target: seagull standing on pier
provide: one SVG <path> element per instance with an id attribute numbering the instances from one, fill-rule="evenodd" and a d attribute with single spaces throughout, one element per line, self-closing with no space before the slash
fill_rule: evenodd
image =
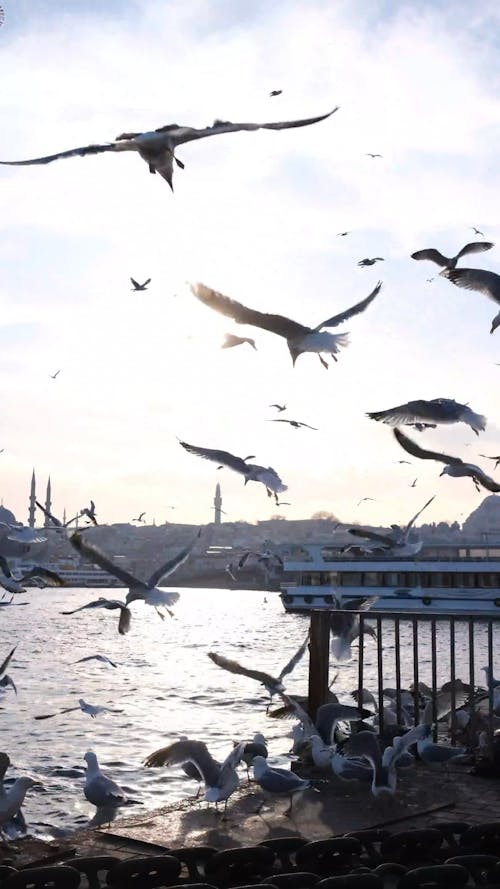
<path id="1" fill-rule="evenodd" d="M 322 322 L 314 328 L 307 327 L 284 316 L 259 312 L 248 307 L 200 283 L 190 286 L 196 298 L 213 310 L 231 318 L 238 323 L 259 327 L 286 339 L 293 365 L 301 354 L 308 352 L 317 353 L 322 366 L 328 368 L 327 362 L 321 357 L 323 353 L 329 354 L 337 362 L 336 354 L 339 349 L 348 345 L 348 333 L 332 334 L 323 329 L 337 326 L 365 310 L 380 292 L 382 285 L 380 281 L 368 297 L 346 310 Z"/>

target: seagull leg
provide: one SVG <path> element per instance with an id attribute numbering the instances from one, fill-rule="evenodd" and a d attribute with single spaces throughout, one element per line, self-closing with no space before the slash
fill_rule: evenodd
<path id="1" fill-rule="evenodd" d="M 156 174 L 156 170 L 152 164 L 149 164 L 149 170 L 150 174 Z"/>
<path id="2" fill-rule="evenodd" d="M 284 811 L 283 815 L 286 817 L 291 817 L 293 804 L 293 794 L 290 794 L 290 804 L 288 808 Z"/>
<path id="3" fill-rule="evenodd" d="M 334 353 L 330 353 L 332 358 L 336 363 L 338 360 L 335 355 Z"/>
<path id="4" fill-rule="evenodd" d="M 159 609 L 159 608 L 155 606 L 155 610 L 159 617 L 163 620 L 165 619 L 165 617 Z"/>
<path id="5" fill-rule="evenodd" d="M 223 811 L 221 820 L 223 821 L 227 820 L 226 818 L 226 814 L 228 799 L 226 798 Z"/>
<path id="6" fill-rule="evenodd" d="M 179 159 L 174 155 L 173 157 L 176 164 L 179 168 L 184 169 L 185 169 L 185 164 Z"/>
<path id="7" fill-rule="evenodd" d="M 329 366 L 326 361 L 322 358 L 322 356 L 318 354 L 319 359 L 324 368 L 328 370 Z"/>

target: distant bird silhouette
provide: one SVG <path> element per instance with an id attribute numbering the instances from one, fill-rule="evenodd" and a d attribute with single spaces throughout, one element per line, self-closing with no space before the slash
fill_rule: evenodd
<path id="1" fill-rule="evenodd" d="M 56 379 L 59 374 L 60 374 L 61 370 L 58 370 L 55 374 L 51 375 L 49 375 L 51 379 Z"/>
<path id="2" fill-rule="evenodd" d="M 144 517 L 146 513 L 145 511 L 142 511 L 138 517 L 132 520 L 133 521 L 141 523 L 144 523 L 143 515 Z"/>
<path id="3" fill-rule="evenodd" d="M 281 89 L 277 90 L 273 90 L 269 93 L 269 97 L 275 97 L 281 95 L 283 91 L 284 90 Z"/>
<path id="4" fill-rule="evenodd" d="M 365 310 L 379 293 L 382 286 L 380 281 L 368 297 L 344 311 L 320 323 L 314 328 L 307 327 L 284 316 L 265 313 L 251 309 L 220 293 L 200 283 L 190 286 L 194 296 L 211 309 L 230 317 L 238 323 L 255 326 L 273 333 L 286 339 L 293 364 L 300 355 L 307 352 L 317 353 L 320 361 L 324 367 L 328 368 L 326 361 L 321 357 L 322 353 L 330 354 L 336 362 L 336 353 L 349 342 L 347 333 L 332 334 L 322 329 L 337 326 Z"/>
<path id="5" fill-rule="evenodd" d="M 225 349 L 230 348 L 247 343 L 252 346 L 254 350 L 257 350 L 256 344 L 254 339 L 245 337 L 241 337 L 231 334 L 225 333 L 225 340 L 221 348 Z"/>
<path id="6" fill-rule="evenodd" d="M 366 156 L 368 156 L 372 158 L 372 159 L 376 158 L 380 158 L 384 157 L 380 154 L 376 153 L 366 153 Z"/>
<path id="7" fill-rule="evenodd" d="M 399 464 L 403 464 L 412 465 L 411 461 L 403 460 L 399 460 L 395 461 L 392 461 Z"/>
<path id="8" fill-rule="evenodd" d="M 273 419 L 268 422 L 275 422 L 286 423 L 296 429 L 303 427 L 316 431 L 318 431 L 318 429 L 307 424 L 299 421 L 284 419 L 278 418 L 280 419 Z"/>
<path id="9" fill-rule="evenodd" d="M 375 257 L 373 258 L 366 258 L 362 260 L 357 263 L 358 267 L 366 267 L 374 265 L 377 261 L 385 261 L 384 258 L 380 257 Z"/>
<path id="10" fill-rule="evenodd" d="M 456 457 L 437 452 L 425 450 L 419 447 L 419 445 L 403 433 L 400 429 L 396 428 L 393 433 L 400 446 L 413 456 L 422 459 L 429 459 L 444 463 L 445 467 L 440 474 L 442 475 L 446 474 L 454 477 L 470 477 L 479 492 L 482 487 L 493 493 L 500 493 L 500 485 L 492 479 L 479 467 L 473 464 L 467 463 Z"/>
<path id="11" fill-rule="evenodd" d="M 436 248 L 427 248 L 411 254 L 411 258 L 415 260 L 428 260 L 447 269 L 454 269 L 459 259 L 463 256 L 468 254 L 484 252 L 490 249 L 495 245 L 491 242 L 472 242 L 465 245 L 454 257 L 448 258 L 443 255 Z"/>
<path id="12" fill-rule="evenodd" d="M 429 278 L 427 278 L 426 281 L 427 283 L 431 283 L 436 279 L 433 277 Z"/>
<path id="13" fill-rule="evenodd" d="M 59 159 L 111 152 L 135 151 L 147 164 L 151 174 L 157 173 L 165 179 L 172 190 L 173 168 L 174 161 L 179 167 L 184 168 L 184 164 L 175 155 L 175 150 L 179 145 L 210 136 L 242 131 L 253 131 L 261 129 L 279 130 L 307 126 L 325 120 L 337 111 L 337 107 L 326 114 L 306 119 L 261 124 L 253 123 L 232 123 L 228 121 L 215 120 L 212 126 L 200 129 L 174 124 L 169 124 L 152 131 L 140 133 L 124 133 L 117 137 L 115 141 L 102 144 L 93 144 L 61 152 L 55 154 L 22 161 L 0 162 L 3 165 L 23 166 L 48 164 Z"/>
<path id="14" fill-rule="evenodd" d="M 337 236 L 344 237 L 350 234 L 352 232 L 348 231 L 343 231 L 345 232 L 341 232 L 337 233 Z"/>
<path id="15" fill-rule="evenodd" d="M 375 498 L 367 497 L 365 497 L 358 501 L 357 506 L 366 501 L 374 501 L 375 503 Z"/>
<path id="16" fill-rule="evenodd" d="M 80 517 L 86 516 L 95 526 L 99 525 L 96 519 L 95 503 L 92 499 L 90 502 L 90 507 L 85 508 L 80 511 Z"/>
<path id="17" fill-rule="evenodd" d="M 286 410 L 287 409 L 287 405 L 271 404 L 270 407 L 273 407 L 277 409 L 279 411 L 277 412 L 282 412 Z"/>
<path id="18" fill-rule="evenodd" d="M 485 237 L 484 233 L 478 229 L 474 226 L 473 227 L 472 225 L 471 230 L 473 230 L 476 235 L 480 236 Z"/>
<path id="19" fill-rule="evenodd" d="M 289 502 L 280 501 L 276 501 L 276 506 L 280 507 L 281 506 L 288 506 L 293 505 Z"/>
<path id="20" fill-rule="evenodd" d="M 416 486 L 418 479 L 417 477 L 415 480 L 414 478 L 414 480 L 410 486 L 412 488 L 414 488 Z"/>
<path id="21" fill-rule="evenodd" d="M 130 276 L 130 280 L 133 286 L 133 291 L 136 292 L 140 291 L 144 291 L 147 289 L 147 285 L 151 282 L 151 277 L 146 280 L 141 284 L 139 284 L 136 280 L 131 277 Z"/>
<path id="22" fill-rule="evenodd" d="M 487 296 L 500 305 L 500 275 L 487 270 L 462 268 L 456 269 L 451 269 L 447 268 L 442 271 L 440 275 L 447 278 L 454 284 L 459 287 L 466 289 L 479 291 Z M 500 310 L 497 315 L 493 318 L 490 333 L 493 333 L 500 324 Z"/>

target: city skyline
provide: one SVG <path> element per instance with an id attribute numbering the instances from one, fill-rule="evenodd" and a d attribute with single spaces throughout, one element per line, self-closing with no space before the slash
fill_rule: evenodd
<path id="1" fill-rule="evenodd" d="M 177 438 L 199 446 L 224 449 L 274 467 L 288 487 L 283 515 L 293 520 L 326 509 L 346 520 L 378 525 L 401 522 L 437 493 L 425 519 L 452 521 L 482 501 L 469 479 L 439 478 L 440 467 L 426 460 L 407 467 L 389 429 L 364 415 L 416 398 L 452 397 L 488 417 L 488 428 L 478 438 L 462 424 L 414 434 L 422 444 L 492 468 L 478 453 L 497 454 L 496 378 L 500 333 L 488 334 L 495 307 L 483 295 L 456 289 L 432 264 L 410 260 L 413 251 L 433 245 L 450 256 L 474 237 L 475 225 L 493 242 L 498 240 L 496 141 L 500 131 L 498 33 L 500 10 L 483 0 L 471 20 L 469 3 L 343 4 L 279 2 L 273 6 L 192 0 L 167 4 L 154 0 L 93 5 L 49 0 L 36 9 L 23 0 L 11 6 L 0 34 L 3 95 L 0 111 L 2 160 L 27 158 L 173 122 L 203 127 L 215 118 L 268 121 L 339 111 L 326 121 L 303 130 L 226 135 L 179 148 L 186 169 L 176 171 L 174 194 L 134 156 L 73 158 L 44 167 L 1 168 L 0 366 L 4 387 L 0 482 L 5 504 L 26 521 L 25 485 L 35 459 L 41 476 L 57 478 L 56 504 L 80 507 L 94 499 L 102 522 L 120 522 L 143 511 L 162 522 L 175 503 L 175 522 L 205 522 L 217 479 L 222 478 L 228 521 L 265 519 L 279 511 L 262 488 L 183 452 Z M 200 281 L 261 311 L 276 311 L 310 325 L 366 297 L 380 278 L 384 288 L 366 312 L 342 326 L 352 341 L 325 372 L 314 355 L 301 356 L 293 369 L 285 343 L 271 334 L 234 324 L 198 303 L 185 283 Z M 287 416 L 318 428 L 318 432 L 270 423 L 273 401 L 288 404 Z M 245 346 L 221 351 L 225 332 L 256 337 L 257 351 Z M 465 264 L 500 271 L 499 246 Z M 131 293 L 129 277 L 152 280 L 145 293 Z M 360 259 L 384 256 L 374 268 L 357 268 Z"/>

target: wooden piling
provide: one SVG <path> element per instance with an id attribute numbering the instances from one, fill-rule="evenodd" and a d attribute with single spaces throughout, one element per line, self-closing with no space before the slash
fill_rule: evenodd
<path id="1" fill-rule="evenodd" d="M 330 615 L 328 611 L 318 611 L 311 612 L 310 628 L 308 708 L 310 717 L 314 720 L 319 707 L 327 702 L 328 696 L 329 672 Z"/>

